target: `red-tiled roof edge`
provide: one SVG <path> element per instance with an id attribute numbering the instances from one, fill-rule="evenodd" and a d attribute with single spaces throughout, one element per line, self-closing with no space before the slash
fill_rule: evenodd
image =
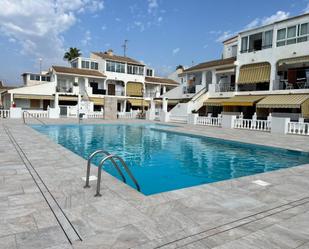
<path id="1" fill-rule="evenodd" d="M 52 69 L 59 73 L 70 74 L 81 75 L 85 75 L 99 77 L 106 77 L 105 75 L 98 71 L 97 70 L 87 69 L 74 68 L 61 66 L 53 65 L 52 64 Z"/>

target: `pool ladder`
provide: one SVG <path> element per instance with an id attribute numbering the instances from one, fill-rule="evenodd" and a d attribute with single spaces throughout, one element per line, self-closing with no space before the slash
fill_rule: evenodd
<path id="1" fill-rule="evenodd" d="M 100 194 L 101 177 L 101 173 L 104 163 L 108 160 L 110 160 L 114 166 L 124 182 L 126 183 L 126 179 L 120 168 L 116 162 L 115 159 L 116 159 L 120 162 L 124 169 L 135 185 L 137 190 L 140 191 L 140 187 L 137 181 L 122 158 L 116 155 L 113 155 L 108 152 L 104 150 L 97 150 L 91 154 L 88 158 L 87 164 L 86 181 L 84 188 L 89 188 L 90 186 L 89 181 L 90 173 L 91 161 L 96 155 L 100 154 L 104 154 L 105 156 L 100 162 L 98 166 L 97 187 L 95 197 L 99 197 L 103 195 Z"/>

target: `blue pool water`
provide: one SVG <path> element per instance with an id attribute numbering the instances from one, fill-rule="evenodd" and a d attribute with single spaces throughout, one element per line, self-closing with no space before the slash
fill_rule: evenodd
<path id="1" fill-rule="evenodd" d="M 161 125 L 56 125 L 42 126 L 34 125 L 33 128 L 42 133 L 47 135 L 54 141 L 86 159 L 93 151 L 103 148 L 111 153 L 123 157 L 141 186 L 141 192 L 148 195 L 203 184 L 210 183 L 245 176 L 304 164 L 309 163 L 309 154 L 293 151 L 263 146 L 259 146 L 205 137 L 193 136 L 172 132 L 173 127 L 169 127 L 170 131 L 161 131 Z M 115 177 L 119 177 L 115 169 L 110 165 L 106 165 L 105 170 Z M 129 180 L 128 185 L 135 186 Z M 85 170 L 87 165 L 81 165 Z M 98 158 L 94 163 L 98 165 Z"/>

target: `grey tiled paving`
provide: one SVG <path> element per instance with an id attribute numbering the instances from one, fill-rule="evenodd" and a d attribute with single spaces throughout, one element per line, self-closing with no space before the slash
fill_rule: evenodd
<path id="1" fill-rule="evenodd" d="M 105 248 L 224 248 L 268 248 L 309 248 L 309 164 L 282 170 L 199 186 L 148 196 L 143 195 L 103 172 L 102 177 L 102 198 L 94 198 L 95 182 L 91 182 L 92 188 L 84 190 L 81 177 L 85 175 L 85 160 L 51 141 L 46 137 L 15 120 L 0 120 L 0 248 L 31 248 L 58 249 L 74 248 L 78 249 Z M 275 136 L 267 133 L 204 127 L 181 125 L 173 130 L 259 144 L 263 144 L 309 151 L 309 138 L 297 136 Z M 21 148 L 46 185 L 48 189 L 75 228 L 84 241 L 73 241 L 73 245 L 70 244 L 57 221 L 4 130 L 3 125 L 7 126 Z M 271 186 L 263 187 L 251 183 L 258 178 L 271 183 Z M 54 123 L 71 123 L 77 120 L 53 120 Z M 102 123 L 102 121 L 87 120 L 86 122 Z"/>

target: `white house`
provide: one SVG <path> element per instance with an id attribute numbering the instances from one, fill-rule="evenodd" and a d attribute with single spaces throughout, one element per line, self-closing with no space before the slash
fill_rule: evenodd
<path id="1" fill-rule="evenodd" d="M 251 118 L 256 111 L 258 117 L 266 118 L 269 113 L 280 116 L 288 116 L 296 119 L 300 117 L 309 118 L 309 13 L 294 17 L 260 27 L 244 31 L 233 37 L 223 42 L 223 51 L 222 60 L 210 61 L 202 63 L 187 69 L 182 73 L 184 86 L 193 92 L 187 105 L 187 112 L 195 110 L 199 107 L 199 112 L 205 114 L 210 113 L 215 116 L 222 112 L 239 113 L 243 112 L 245 117 Z M 202 106 L 193 103 L 204 101 Z M 198 89 L 202 89 L 205 93 L 199 94 Z"/>
<path id="2" fill-rule="evenodd" d="M 71 61 L 71 67 L 53 66 L 46 72 L 40 74 L 28 73 L 23 73 L 24 87 L 9 90 L 5 97 L 5 104 L 7 108 L 14 102 L 16 106 L 25 109 L 41 109 L 45 110 L 49 107 L 56 108 L 60 107 L 60 113 L 65 116 L 69 115 L 70 110 L 77 115 L 76 108 L 84 109 L 90 112 L 99 111 L 104 108 L 104 98 L 107 96 L 112 97 L 117 99 L 118 107 L 118 111 L 124 111 L 134 109 L 147 109 L 150 100 L 177 86 L 179 83 L 167 78 L 155 77 L 153 69 L 147 67 L 138 61 L 128 57 L 114 55 L 111 50 L 106 52 L 97 52 L 91 53 L 90 58 L 79 57 Z"/>

